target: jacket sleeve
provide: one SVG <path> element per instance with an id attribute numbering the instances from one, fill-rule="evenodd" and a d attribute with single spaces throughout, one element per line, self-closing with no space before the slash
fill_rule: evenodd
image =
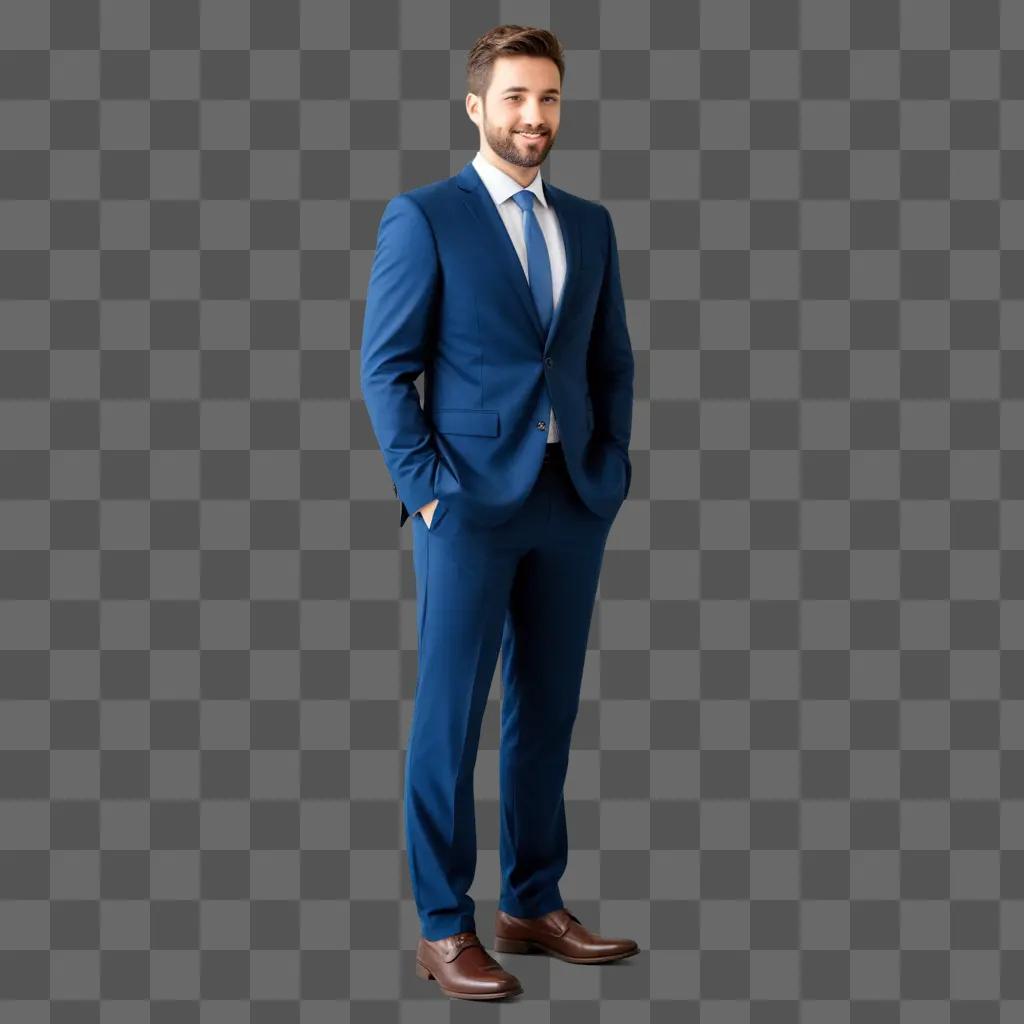
<path id="1" fill-rule="evenodd" d="M 634 360 L 629 336 L 621 282 L 618 252 L 613 222 L 607 209 L 602 207 L 606 223 L 607 247 L 604 276 L 597 304 L 588 351 L 587 370 L 595 421 L 595 433 L 597 437 L 610 443 L 627 465 L 626 490 L 627 495 L 631 478 L 629 446 L 631 436 L 634 381 Z"/>
<path id="2" fill-rule="evenodd" d="M 361 387 L 371 424 L 397 493 L 409 516 L 433 499 L 439 455 L 432 440 L 432 430 L 423 412 L 414 382 L 424 370 L 433 338 L 435 301 L 439 283 L 439 264 L 433 232 L 420 206 L 405 194 L 392 197 L 383 211 L 367 292 L 361 348 Z"/>

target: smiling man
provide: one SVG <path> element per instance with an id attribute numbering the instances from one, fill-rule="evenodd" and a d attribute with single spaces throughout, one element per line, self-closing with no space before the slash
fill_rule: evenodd
<path id="1" fill-rule="evenodd" d="M 485 99 L 471 92 L 467 98 L 467 111 L 481 131 L 480 155 L 525 188 L 533 181 L 556 138 L 560 120 L 560 76 L 551 60 L 524 58 L 504 58 L 496 63 L 489 92 L 492 97 L 489 111 Z"/>
<path id="2" fill-rule="evenodd" d="M 417 593 L 418 676 L 405 768 L 405 832 L 412 889 L 421 926 L 416 972 L 453 997 L 493 1000 L 523 991 L 521 984 L 488 954 L 476 934 L 475 905 L 468 892 L 477 867 L 473 775 L 482 719 L 499 650 L 503 684 L 500 750 L 501 886 L 495 924 L 495 950 L 512 953 L 542 952 L 576 964 L 604 963 L 637 953 L 636 941 L 597 936 L 564 906 L 558 884 L 568 860 L 563 792 L 593 608 L 607 535 L 629 488 L 634 363 L 627 327 L 614 228 L 606 208 L 542 181 L 539 169 L 559 134 L 564 62 L 559 41 L 547 30 L 505 24 L 479 38 L 469 53 L 466 113 L 479 129 L 479 152 L 456 175 L 391 198 L 383 212 L 367 294 L 361 355 L 361 384 L 369 416 L 401 505 L 400 526 L 411 517 Z M 422 408 L 414 381 L 425 374 Z"/>

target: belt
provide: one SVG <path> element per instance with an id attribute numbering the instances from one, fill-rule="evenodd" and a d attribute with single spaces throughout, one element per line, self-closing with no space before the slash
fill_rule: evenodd
<path id="1" fill-rule="evenodd" d="M 545 445 L 544 462 L 549 462 L 564 459 L 563 447 L 561 441 L 547 442 Z"/>

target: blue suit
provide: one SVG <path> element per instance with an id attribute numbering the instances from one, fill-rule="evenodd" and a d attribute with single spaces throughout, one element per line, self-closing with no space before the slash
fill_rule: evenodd
<path id="1" fill-rule="evenodd" d="M 525 274 L 505 225 L 471 162 L 455 176 L 397 195 L 384 207 L 367 294 L 361 354 L 361 385 L 371 423 L 401 505 L 400 526 L 413 517 L 419 669 L 405 774 L 405 827 L 412 886 L 425 939 L 475 929 L 474 903 L 468 895 L 476 860 L 473 778 L 481 721 L 499 649 L 502 654 L 501 821 L 502 909 L 517 916 L 538 916 L 563 905 L 557 883 L 566 865 L 567 847 L 562 794 L 592 612 L 607 532 L 629 490 L 634 361 L 627 329 L 614 229 L 606 208 L 543 182 L 544 195 L 555 211 L 566 252 L 566 278 L 547 333 L 543 329 Z M 554 407 L 562 445 L 547 445 L 548 410 Z M 439 499 L 429 527 L 415 511 L 435 498 Z M 414 381 L 424 373 L 423 408 Z"/>

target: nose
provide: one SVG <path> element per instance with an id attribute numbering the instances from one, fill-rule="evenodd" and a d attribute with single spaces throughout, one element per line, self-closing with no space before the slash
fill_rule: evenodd
<path id="1" fill-rule="evenodd" d="M 522 120 L 524 125 L 534 129 L 543 128 L 544 120 L 540 102 L 536 100 L 528 100 L 521 111 Z"/>

